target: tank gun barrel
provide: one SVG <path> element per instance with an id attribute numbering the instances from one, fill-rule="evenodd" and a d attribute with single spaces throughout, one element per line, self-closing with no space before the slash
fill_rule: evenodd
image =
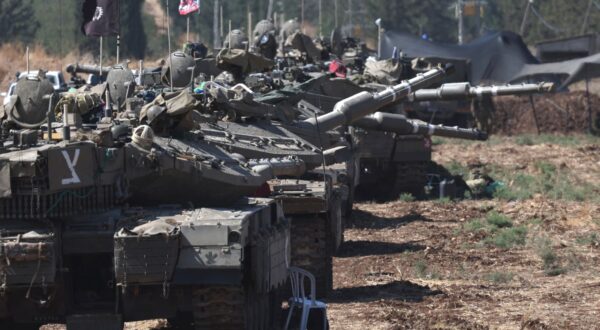
<path id="1" fill-rule="evenodd" d="M 403 115 L 379 112 L 373 114 L 359 119 L 353 123 L 353 126 L 368 129 L 391 132 L 401 135 L 413 135 L 411 134 L 438 136 L 463 139 L 472 140 L 487 140 L 488 136 L 486 132 L 483 132 L 477 129 L 469 129 L 439 125 L 432 125 L 424 122 L 408 119 Z"/>
<path id="2" fill-rule="evenodd" d="M 261 175 L 266 181 L 279 176 L 302 176 L 306 171 L 306 164 L 300 159 L 296 157 L 287 157 L 285 158 L 259 159 L 252 159 L 248 161 L 248 165 L 252 168 L 252 170 Z"/>
<path id="3" fill-rule="evenodd" d="M 106 76 L 111 67 L 109 66 L 103 66 L 102 68 L 102 72 L 100 72 L 100 66 L 96 65 L 90 65 L 75 63 L 76 64 L 71 64 L 67 65 L 66 70 L 67 72 L 72 74 L 81 73 L 92 74 Z"/>
<path id="4" fill-rule="evenodd" d="M 524 84 L 514 85 L 472 86 L 467 82 L 462 83 L 450 83 L 444 84 L 440 87 L 435 89 L 421 89 L 412 93 L 408 100 L 416 102 L 423 101 L 452 100 L 461 100 L 477 98 L 488 96 L 517 95 L 525 95 L 537 93 L 544 93 L 553 91 L 554 87 L 553 83 Z"/>
<path id="5" fill-rule="evenodd" d="M 430 85 L 438 82 L 453 68 L 450 64 L 443 68 L 440 67 L 430 70 L 411 79 L 390 87 L 380 92 L 375 93 L 364 91 L 337 102 L 332 111 L 328 113 L 315 118 L 310 118 L 301 122 L 301 125 L 317 128 L 321 131 L 327 131 L 343 125 L 348 125 L 360 118 L 375 112 L 386 105 L 395 103 L 400 101 L 411 95 L 413 91 Z"/>

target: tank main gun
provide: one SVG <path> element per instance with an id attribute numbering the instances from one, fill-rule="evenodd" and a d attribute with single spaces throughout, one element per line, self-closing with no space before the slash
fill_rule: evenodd
<path id="1" fill-rule="evenodd" d="M 73 75 L 79 73 L 92 74 L 104 77 L 107 75 L 111 68 L 111 66 L 102 66 L 102 71 L 99 65 L 82 64 L 76 63 L 67 65 L 65 71 Z"/>
<path id="2" fill-rule="evenodd" d="M 328 131 L 343 125 L 349 125 L 360 118 L 375 112 L 385 106 L 402 100 L 408 97 L 415 90 L 420 89 L 438 82 L 448 73 L 452 70 L 453 65 L 448 65 L 443 68 L 441 67 L 435 68 L 399 84 L 389 87 L 382 91 L 376 93 L 364 91 L 337 102 L 332 111 L 328 113 L 315 118 L 310 118 L 298 123 L 298 125 L 304 128 L 312 128 L 321 131 Z"/>
<path id="3" fill-rule="evenodd" d="M 369 130 L 375 130 L 395 133 L 401 135 L 421 135 L 438 136 L 471 140 L 487 140 L 488 134 L 475 128 L 469 129 L 439 125 L 432 125 L 421 121 L 409 119 L 402 115 L 382 112 L 377 112 L 373 114 L 359 119 L 352 124 L 353 126 Z"/>
<path id="4" fill-rule="evenodd" d="M 554 84 L 545 82 L 536 84 L 504 85 L 480 86 L 472 86 L 467 82 L 462 83 L 450 83 L 444 84 L 440 87 L 435 89 L 421 89 L 412 93 L 408 98 L 411 102 L 430 101 L 455 100 L 460 100 L 495 96 L 514 95 L 527 95 L 537 93 L 545 93 L 554 91 Z"/>

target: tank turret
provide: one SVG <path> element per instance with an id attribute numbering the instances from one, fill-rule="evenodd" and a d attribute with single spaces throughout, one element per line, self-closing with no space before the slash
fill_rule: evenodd
<path id="1" fill-rule="evenodd" d="M 440 87 L 436 89 L 423 89 L 416 91 L 409 96 L 409 100 L 415 102 L 426 101 L 449 100 L 458 100 L 507 95 L 523 95 L 527 94 L 551 92 L 555 88 L 552 83 L 529 84 L 513 85 L 472 86 L 467 82 L 462 83 L 452 83 L 444 84 Z"/>
<path id="2" fill-rule="evenodd" d="M 245 49 L 248 43 L 248 39 L 243 30 L 235 29 L 230 31 L 223 41 L 223 48 L 230 49 Z"/>
<path id="3" fill-rule="evenodd" d="M 403 115 L 379 112 L 373 114 L 359 119 L 353 123 L 353 127 L 359 127 L 364 129 L 390 132 L 402 135 L 420 135 L 439 136 L 472 140 L 487 140 L 488 136 L 486 132 L 481 131 L 477 129 L 468 129 L 456 127 L 452 127 L 443 125 L 433 125 L 417 120 L 408 119 Z"/>
<path id="4" fill-rule="evenodd" d="M 107 75 L 106 79 L 110 102 L 119 109 L 128 97 L 132 96 L 135 89 L 135 78 L 133 73 L 127 66 L 121 65 L 114 65 L 110 70 Z"/>
<path id="5" fill-rule="evenodd" d="M 169 86 L 171 78 L 173 81 L 173 87 L 181 88 L 189 85 L 193 76 L 198 72 L 194 72 L 196 63 L 193 57 L 181 51 L 176 51 L 170 55 L 170 59 L 167 58 L 162 70 L 162 79 L 165 84 Z"/>
<path id="6" fill-rule="evenodd" d="M 49 104 L 51 101 L 51 96 L 54 92 L 53 86 L 42 72 L 28 75 L 17 82 L 15 90 L 15 95 L 5 108 L 8 119 L 23 128 L 37 128 L 46 121 L 49 109 Z"/>

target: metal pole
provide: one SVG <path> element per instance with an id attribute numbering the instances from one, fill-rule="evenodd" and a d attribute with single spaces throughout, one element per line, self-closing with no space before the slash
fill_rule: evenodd
<path id="1" fill-rule="evenodd" d="M 220 21 L 220 38 L 223 38 L 224 36 L 224 27 L 223 10 L 223 6 L 221 6 L 219 7 Z"/>
<path id="2" fill-rule="evenodd" d="M 27 73 L 29 76 L 30 70 L 30 59 L 29 52 L 29 48 L 27 45 L 26 50 L 26 67 Z"/>
<path id="3" fill-rule="evenodd" d="M 273 16 L 273 0 L 269 0 L 268 5 L 267 15 L 266 17 L 267 19 L 271 19 Z"/>
<path id="4" fill-rule="evenodd" d="M 190 19 L 188 14 L 186 17 L 186 40 L 189 44 L 190 38 L 189 39 L 190 30 Z"/>
<path id="5" fill-rule="evenodd" d="M 527 4 L 523 18 L 520 29 L 520 35 L 523 36 L 524 36 L 527 23 L 531 5 L 533 4 L 534 0 L 527 0 Z"/>
<path id="6" fill-rule="evenodd" d="M 167 8 L 166 7 L 167 17 L 167 25 L 168 43 L 169 63 L 169 71 L 170 89 L 171 93 L 173 90 L 173 84 L 172 73 L 173 69 L 172 62 L 171 43 L 170 26 L 170 21 L 169 4 L 169 0 L 167 0 L 166 4 Z"/>
<path id="7" fill-rule="evenodd" d="M 318 1 L 319 21 L 319 36 L 322 40 L 323 35 L 322 26 L 322 0 L 320 0 Z"/>
<path id="8" fill-rule="evenodd" d="M 378 18 L 375 22 L 376 25 L 378 29 L 378 41 L 377 56 L 378 60 L 381 60 L 382 52 L 382 35 L 381 18 Z"/>
<path id="9" fill-rule="evenodd" d="M 592 7 L 593 3 L 594 0 L 590 0 L 588 4 L 582 27 L 580 33 L 582 35 L 584 34 L 587 28 L 589 17 Z"/>
<path id="10" fill-rule="evenodd" d="M 539 134 L 540 136 L 540 128 L 539 126 L 537 113 L 533 97 L 532 95 L 529 95 L 529 98 L 532 109 L 534 120 L 538 136 Z"/>
<path id="11" fill-rule="evenodd" d="M 305 33 L 304 26 L 304 8 L 305 8 L 304 4 L 304 0 L 301 0 L 301 30 L 303 34 Z"/>
<path id="12" fill-rule="evenodd" d="M 213 13 L 213 49 L 217 49 L 220 47 L 219 36 L 220 36 L 219 31 L 219 0 L 214 0 Z"/>
<path id="13" fill-rule="evenodd" d="M 458 21 L 458 45 L 462 45 L 464 41 L 464 18 L 463 1 L 461 0 L 457 0 Z"/>
<path id="14" fill-rule="evenodd" d="M 232 35 L 231 34 L 232 26 L 232 22 L 230 19 L 228 22 L 228 48 L 230 51 L 231 47 L 231 39 Z"/>
<path id="15" fill-rule="evenodd" d="M 253 44 L 252 39 L 252 13 L 249 9 L 247 14 L 248 16 L 248 33 L 247 31 L 248 39 L 248 45 L 250 49 L 251 47 L 249 46 Z"/>
<path id="16" fill-rule="evenodd" d="M 138 76 L 139 81 L 139 85 L 143 85 L 143 60 L 139 60 L 139 72 Z"/>
<path id="17" fill-rule="evenodd" d="M 116 60 L 117 64 L 119 63 L 120 53 L 120 25 L 121 27 L 120 20 L 120 1 L 117 1 L 118 16 L 119 26 L 119 30 L 117 35 L 116 46 Z"/>
<path id="18" fill-rule="evenodd" d="M 118 34 L 117 37 L 117 45 L 116 58 L 116 62 L 119 63 L 120 55 L 120 34 Z"/>
<path id="19" fill-rule="evenodd" d="M 352 38 L 353 34 L 354 27 L 353 22 L 353 15 L 352 0 L 348 0 L 348 17 L 349 21 L 348 21 L 350 28 L 350 35 Z"/>
<path id="20" fill-rule="evenodd" d="M 100 36 L 100 50 L 99 54 L 100 58 L 99 57 L 100 75 L 100 80 L 102 83 L 103 70 L 102 70 L 103 52 L 103 38 L 104 37 Z"/>
<path id="21" fill-rule="evenodd" d="M 338 26 L 338 0 L 334 0 L 334 14 L 335 28 L 339 27 Z"/>
<path id="22" fill-rule="evenodd" d="M 477 30 L 475 35 L 477 38 L 480 34 L 481 28 L 481 4 L 480 0 L 476 0 L 475 3 L 475 12 L 476 26 Z"/>
<path id="23" fill-rule="evenodd" d="M 588 115 L 588 133 L 592 133 L 593 129 L 593 122 L 592 109 L 590 93 L 589 88 L 589 83 L 590 79 L 586 77 L 586 96 Z"/>

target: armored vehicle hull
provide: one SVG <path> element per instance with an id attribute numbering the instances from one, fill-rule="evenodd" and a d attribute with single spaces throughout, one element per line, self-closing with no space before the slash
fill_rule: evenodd
<path id="1" fill-rule="evenodd" d="M 42 221 L 28 222 L 15 219 L 2 221 L 3 230 L 0 245 L 3 256 L 0 270 L 3 291 L 0 316 L 8 330 L 25 325 L 34 327 L 51 322 L 67 323 L 67 329 L 121 329 L 123 322 L 153 318 L 167 318 L 186 328 L 209 329 L 277 329 L 281 291 L 286 283 L 290 249 L 289 226 L 277 202 L 269 199 L 245 199 L 228 208 L 206 208 L 185 210 L 179 208 L 115 209 L 93 215 L 46 219 Z"/>

